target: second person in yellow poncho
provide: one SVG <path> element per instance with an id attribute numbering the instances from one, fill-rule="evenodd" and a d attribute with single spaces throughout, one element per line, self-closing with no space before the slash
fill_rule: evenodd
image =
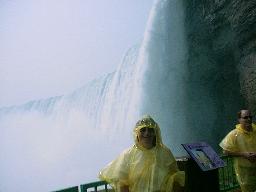
<path id="1" fill-rule="evenodd" d="M 243 192 L 256 192 L 256 125 L 252 123 L 252 118 L 251 114 L 249 110 L 241 110 L 238 114 L 238 118 L 239 124 L 236 125 L 236 128 L 229 132 L 225 138 L 221 141 L 220 146 L 223 150 L 225 154 L 229 155 L 234 157 L 234 166 L 237 178 Z"/>
<path id="2" fill-rule="evenodd" d="M 175 158 L 171 152 L 162 142 L 160 130 L 158 125 L 148 114 L 138 121 L 134 129 L 134 137 L 135 145 L 121 153 L 118 157 L 104 168 L 99 174 L 99 178 L 106 181 L 111 184 L 115 191 L 120 192 L 174 192 L 176 188 L 179 190 L 184 186 L 185 178 L 185 174 L 183 171 L 179 171 Z"/>

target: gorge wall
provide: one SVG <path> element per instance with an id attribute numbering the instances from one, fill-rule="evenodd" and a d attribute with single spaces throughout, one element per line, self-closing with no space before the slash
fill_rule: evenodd
<path id="1" fill-rule="evenodd" d="M 188 125 L 194 126 L 195 134 L 200 134 L 196 130 L 196 126 L 202 126 L 210 132 L 207 134 L 214 134 L 218 140 L 222 138 L 226 132 L 233 128 L 236 117 L 236 112 L 241 108 L 248 108 L 252 110 L 255 115 L 256 111 L 256 40 L 256 2 L 252 0 L 245 1 L 239 0 L 193 0 L 189 1 L 184 1 L 186 16 L 184 26 L 185 24 L 188 48 L 187 85 L 187 113 Z M 206 120 L 208 115 L 212 117 L 214 125 L 212 129 L 208 129 L 209 125 L 206 123 L 197 124 Z"/>

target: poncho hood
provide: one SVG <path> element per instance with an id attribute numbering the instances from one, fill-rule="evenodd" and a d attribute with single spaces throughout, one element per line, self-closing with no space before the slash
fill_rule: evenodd
<path id="1" fill-rule="evenodd" d="M 238 129 L 239 131 L 247 134 L 251 132 L 244 130 L 241 126 L 241 124 L 237 124 L 236 127 L 237 131 Z M 252 124 L 252 131 L 255 132 L 256 130 L 256 126 L 253 122 Z"/>

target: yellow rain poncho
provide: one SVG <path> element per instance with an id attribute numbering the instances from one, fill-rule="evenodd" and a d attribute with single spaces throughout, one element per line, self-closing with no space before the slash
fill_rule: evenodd
<path id="1" fill-rule="evenodd" d="M 249 132 L 242 129 L 240 124 L 238 124 L 237 126 L 236 124 L 236 129 L 232 130 L 222 141 L 220 144 L 221 148 L 227 151 L 234 152 L 256 152 L 256 125 L 252 124 L 253 131 Z M 256 191 L 256 162 L 251 162 L 248 160 L 242 157 L 234 157 L 234 166 L 238 181 L 240 185 L 243 192 L 252 192 Z"/>
<path id="2" fill-rule="evenodd" d="M 167 147 L 163 145 L 162 141 L 159 127 L 150 116 L 145 116 L 142 120 L 138 121 L 134 130 L 135 145 L 121 153 L 120 155 L 105 168 L 100 172 L 99 177 L 102 180 L 104 180 L 111 184 L 114 189 L 118 192 L 121 186 L 129 186 L 129 192 L 173 192 L 173 183 L 177 183 L 181 186 L 184 186 L 185 179 L 185 175 L 183 171 L 179 171 L 174 157 L 171 152 Z M 155 146 L 150 149 L 146 149 L 142 147 L 139 143 L 137 138 L 139 130 L 145 127 L 154 128 L 156 136 Z"/>

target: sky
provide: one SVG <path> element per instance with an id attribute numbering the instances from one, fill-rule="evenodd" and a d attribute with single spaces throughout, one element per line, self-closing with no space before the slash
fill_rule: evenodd
<path id="1" fill-rule="evenodd" d="M 0 7 L 0 103 L 0 107 L 6 106 L 19 105 L 27 102 L 31 100 L 36 100 L 69 93 L 90 81 L 103 75 L 112 72 L 116 69 L 125 53 L 129 48 L 141 42 L 153 0 L 21 0 L 0 0 Z"/>

